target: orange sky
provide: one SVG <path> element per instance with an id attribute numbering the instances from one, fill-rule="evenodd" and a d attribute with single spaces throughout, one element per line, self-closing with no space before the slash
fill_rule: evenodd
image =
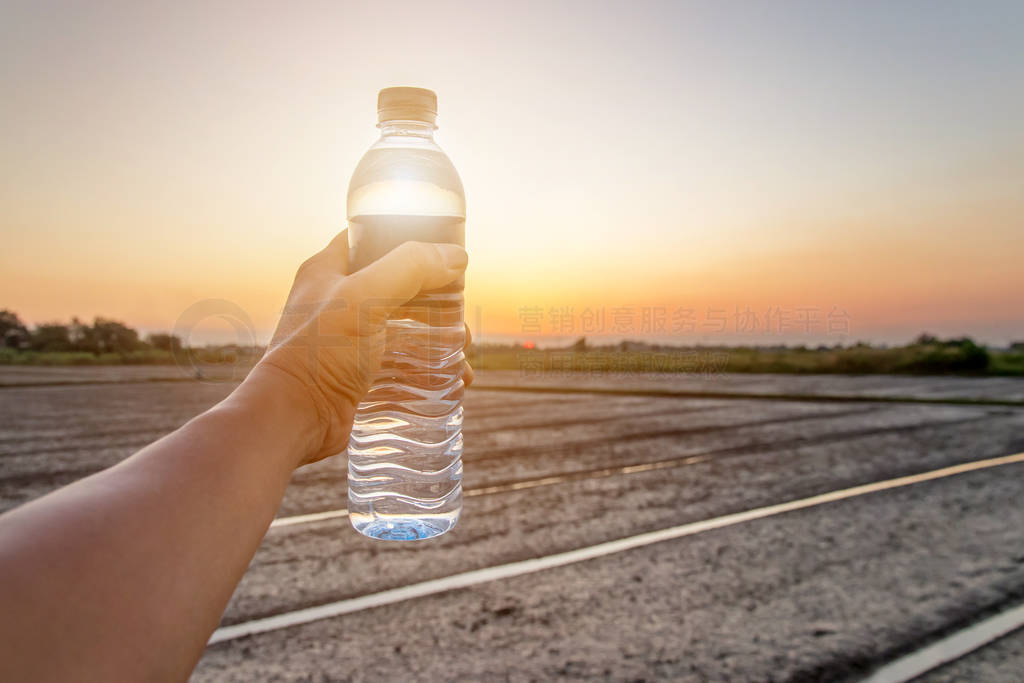
<path id="1" fill-rule="evenodd" d="M 169 329 L 187 306 L 207 298 L 230 300 L 248 312 L 262 338 L 268 334 L 297 264 L 344 226 L 348 175 L 375 136 L 375 91 L 389 85 L 419 85 L 439 92 L 439 141 L 462 173 L 469 205 L 467 317 L 487 337 L 577 336 L 586 310 L 619 319 L 611 336 L 648 337 L 643 311 L 665 310 L 668 333 L 690 341 L 903 341 L 920 332 L 969 334 L 997 344 L 1024 337 L 1024 271 L 1018 266 L 1024 219 L 1024 90 L 1024 50 L 1017 34 L 1024 12 L 1018 3 L 935 9 L 931 3 L 860 3 L 844 8 L 785 2 L 767 10 L 714 3 L 393 3 L 390 10 L 342 3 L 184 3 L 157 9 L 126 2 L 87 8 L 71 2 L 60 12 L 27 3 L 0 8 L 0 169 L 0 303 L 32 323 L 105 314 L 147 330 Z M 753 330 L 737 330 L 735 313 L 749 309 L 758 320 Z M 812 333 L 792 320 L 801 315 L 819 319 Z M 228 326 L 212 320 L 198 340 Z M 825 330 L 841 314 L 843 330 Z"/>

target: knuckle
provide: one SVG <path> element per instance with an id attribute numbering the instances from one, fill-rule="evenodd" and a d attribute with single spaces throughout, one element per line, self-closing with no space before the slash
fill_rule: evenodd
<path id="1" fill-rule="evenodd" d="M 313 256 L 303 261 L 299 266 L 296 272 L 296 278 L 306 274 L 310 271 L 316 266 L 317 262 L 316 256 Z"/>

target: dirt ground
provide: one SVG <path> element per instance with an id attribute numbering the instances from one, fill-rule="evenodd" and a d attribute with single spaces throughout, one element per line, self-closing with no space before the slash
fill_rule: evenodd
<path id="1" fill-rule="evenodd" d="M 229 641 L 209 647 L 195 674 L 195 680 L 851 680 L 982 615 L 1024 601 L 1024 465 L 1007 465 L 791 512 L 530 574 Z M 465 508 L 459 526 L 443 538 L 409 545 L 372 541 L 355 534 L 344 517 L 271 529 L 223 617 L 228 625 L 478 569 L 562 552 L 647 532 L 864 484 L 1024 450 L 1024 380 L 935 378 L 745 376 L 525 377 L 516 373 L 483 373 L 466 400 Z M 234 383 L 190 381 L 140 369 L 86 368 L 50 375 L 37 367 L 31 374 L 0 370 L 0 508 L 10 508 L 120 460 L 227 395 Z M 347 500 L 343 457 L 296 471 L 278 517 L 344 508 Z M 1024 669 L 1022 637 L 1016 633 L 931 674 L 925 680 L 1003 680 Z M 976 405 L 959 399 L 999 399 L 1003 405 Z M 805 400 L 767 400 L 764 395 L 802 396 Z M 838 395 L 863 398 L 856 401 L 813 400 Z M 694 395 L 657 396 L 663 390 Z M 917 402 L 938 397 L 951 403 Z"/>

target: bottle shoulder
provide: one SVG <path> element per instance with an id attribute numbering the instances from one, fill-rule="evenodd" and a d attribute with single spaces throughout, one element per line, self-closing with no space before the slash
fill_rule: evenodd
<path id="1" fill-rule="evenodd" d="M 419 141 L 381 139 L 370 147 L 359 162 L 352 176 L 348 190 L 348 216 L 373 213 L 409 213 L 465 215 L 465 200 L 462 182 L 452 162 L 440 147 L 430 139 Z"/>

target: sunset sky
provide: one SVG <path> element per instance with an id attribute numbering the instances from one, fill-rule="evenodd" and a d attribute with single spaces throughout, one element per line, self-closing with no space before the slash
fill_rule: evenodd
<path id="1" fill-rule="evenodd" d="M 262 341 L 269 335 L 297 265 L 345 226 L 345 195 L 351 171 L 376 136 L 376 92 L 384 86 L 411 85 L 434 89 L 439 97 L 439 140 L 461 173 L 468 200 L 467 318 L 484 338 L 576 337 L 603 310 L 608 337 L 676 336 L 685 341 L 906 341 L 920 332 L 972 336 L 999 345 L 1024 334 L 1024 2 L 625 2 L 383 3 L 4 2 L 0 14 L 0 303 L 31 323 L 104 314 L 148 331 L 169 329 L 188 306 L 207 297 L 233 301 L 250 315 Z M 196 340 L 215 339 L 229 327 L 211 320 Z M 753 329 L 738 329 L 737 310 L 755 314 Z"/>

